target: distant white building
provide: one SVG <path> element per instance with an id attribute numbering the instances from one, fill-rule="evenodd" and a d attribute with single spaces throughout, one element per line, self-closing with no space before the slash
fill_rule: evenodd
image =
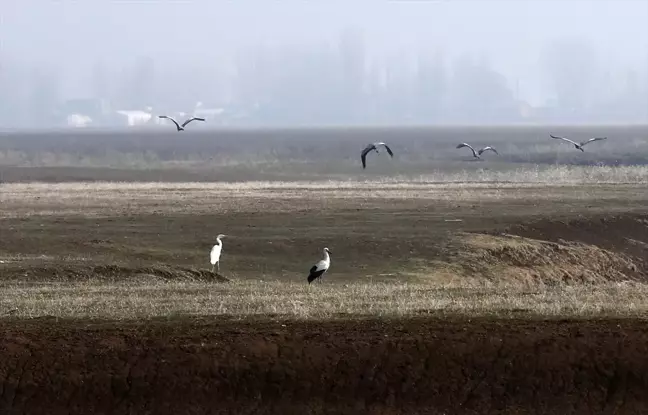
<path id="1" fill-rule="evenodd" d="M 153 118 L 152 113 L 146 111 L 138 110 L 119 110 L 115 112 L 121 117 L 122 123 L 128 126 L 137 126 L 142 125 L 149 124 Z"/>
<path id="2" fill-rule="evenodd" d="M 67 126 L 72 127 L 85 127 L 93 122 L 92 118 L 86 115 L 80 114 L 74 113 L 76 114 L 69 114 L 66 119 Z"/>
<path id="3" fill-rule="evenodd" d="M 225 108 L 208 108 L 204 107 L 202 102 L 197 102 L 193 112 L 193 116 L 204 118 L 207 120 L 214 119 L 220 116 L 225 112 Z"/>

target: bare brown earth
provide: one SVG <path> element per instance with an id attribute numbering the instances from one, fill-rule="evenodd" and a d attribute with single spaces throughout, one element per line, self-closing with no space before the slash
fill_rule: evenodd
<path id="1" fill-rule="evenodd" d="M 645 128 L 615 128 L 603 132 L 624 137 L 625 147 L 604 146 L 581 155 L 531 142 L 540 134 L 535 130 L 441 131 L 436 144 L 425 140 L 426 131 L 406 132 L 394 140 L 404 149 L 397 160 L 380 159 L 383 163 L 360 173 L 354 157 L 335 162 L 351 148 L 395 133 L 357 132 L 307 144 L 299 135 L 321 138 L 323 133 L 286 132 L 272 136 L 187 134 L 187 144 L 176 144 L 178 135 L 160 135 L 154 145 L 145 137 L 79 135 L 46 137 L 0 136 L 0 304 L 5 314 L 0 323 L 0 409 L 7 413 L 52 414 L 123 413 L 179 414 L 183 413 L 290 414 L 359 413 L 382 414 L 603 414 L 648 413 L 648 313 L 619 319 L 602 314 L 589 318 L 517 317 L 514 309 L 503 316 L 455 315 L 393 318 L 344 315 L 334 319 L 298 319 L 284 315 L 161 315 L 144 319 L 70 318 L 41 311 L 6 310 L 10 293 L 23 293 L 37 287 L 64 286 L 70 282 L 136 281 L 153 276 L 164 281 L 224 281 L 209 271 L 208 252 L 217 233 L 227 233 L 221 275 L 233 281 L 298 283 L 325 245 L 333 251 L 331 272 L 318 290 L 359 282 L 407 283 L 434 286 L 471 279 L 491 283 L 520 282 L 530 287 L 567 284 L 647 283 L 648 275 L 648 188 L 642 170 L 564 170 L 560 164 L 641 164 L 646 153 Z M 470 162 L 450 152 L 433 155 L 438 143 L 471 140 L 501 146 L 514 139 L 501 161 Z M 249 157 L 243 156 L 262 141 L 268 145 Z M 132 184 L 100 183 L 96 180 L 121 180 Z M 589 135 L 592 129 L 580 129 L 571 134 Z M 245 180 L 267 180 L 271 183 L 248 184 Z"/>
<path id="2" fill-rule="evenodd" d="M 0 406 L 9 413 L 54 414 L 109 413 L 167 414 L 188 413 L 287 414 L 362 413 L 381 414 L 464 414 L 487 413 L 517 414 L 538 413 L 634 414 L 648 411 L 648 326 L 644 321 L 622 320 L 537 320 L 446 320 L 428 319 L 325 322 L 265 321 L 261 322 L 225 321 L 212 318 L 186 321 L 149 321 L 145 323 L 82 322 L 41 319 L 28 321 L 6 320 L 1 323 Z"/>

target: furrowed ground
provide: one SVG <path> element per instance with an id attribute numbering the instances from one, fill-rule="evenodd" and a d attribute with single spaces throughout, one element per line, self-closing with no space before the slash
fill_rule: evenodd
<path id="1" fill-rule="evenodd" d="M 634 413 L 645 410 L 646 364 L 648 249 L 648 128 L 591 127 L 557 132 L 576 139 L 608 134 L 610 139 L 580 151 L 549 139 L 539 128 L 402 130 L 194 132 L 183 134 L 0 134 L 0 310 L 4 335 L 1 345 L 2 409 L 34 413 L 87 413 L 90 407 L 104 412 L 193 413 L 405 413 Z M 332 265 L 322 284 L 307 285 L 305 276 L 326 245 L 332 252 Z M 476 162 L 454 147 L 460 141 L 497 147 L 502 156 L 488 155 Z M 371 154 L 364 172 L 357 157 L 366 142 L 386 140 L 397 155 Z M 209 251 L 218 233 L 226 233 L 220 274 L 210 272 Z"/>

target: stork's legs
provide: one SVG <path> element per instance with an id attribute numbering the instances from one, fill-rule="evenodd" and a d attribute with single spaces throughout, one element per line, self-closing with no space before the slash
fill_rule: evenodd
<path id="1" fill-rule="evenodd" d="M 216 263 L 217 267 L 217 272 L 220 273 L 220 261 L 219 261 Z"/>
<path id="2" fill-rule="evenodd" d="M 213 263 L 212 266 L 211 272 L 214 272 L 214 268 L 215 266 Z"/>

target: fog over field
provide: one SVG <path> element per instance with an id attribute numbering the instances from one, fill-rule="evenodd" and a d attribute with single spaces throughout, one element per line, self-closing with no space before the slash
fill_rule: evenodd
<path id="1" fill-rule="evenodd" d="M 220 125 L 371 124 L 642 123 L 648 122 L 648 2 L 630 0 L 569 0 L 561 2 L 496 0 L 306 2 L 222 1 L 108 1 L 94 2 L 25 0 L 4 5 L 0 19 L 0 128 L 45 128 L 85 125 L 111 127 L 155 124 L 157 113 L 203 113 L 209 122 L 194 129 Z"/>

